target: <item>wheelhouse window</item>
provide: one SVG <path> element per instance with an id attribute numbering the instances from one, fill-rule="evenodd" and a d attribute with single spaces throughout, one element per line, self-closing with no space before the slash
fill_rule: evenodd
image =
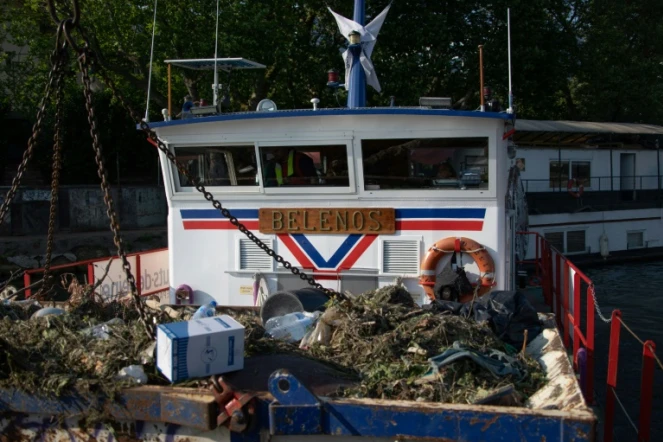
<path id="1" fill-rule="evenodd" d="M 463 138 L 400 139 L 375 139 L 362 141 L 362 153 L 365 190 L 394 189 L 489 189 L 488 162 L 488 137 L 465 137 Z"/>
<path id="2" fill-rule="evenodd" d="M 257 167 L 255 156 L 255 147 L 251 145 L 240 145 L 238 146 L 217 146 L 193 147 L 181 146 L 175 147 L 175 155 L 178 161 L 185 166 L 191 178 L 191 180 L 178 171 L 180 187 L 193 187 L 195 177 L 205 186 L 258 186 Z"/>
<path id="3" fill-rule="evenodd" d="M 343 145 L 298 145 L 260 146 L 259 150 L 260 154 L 264 187 L 268 188 L 285 187 L 349 187 L 349 182 L 347 146 Z"/>

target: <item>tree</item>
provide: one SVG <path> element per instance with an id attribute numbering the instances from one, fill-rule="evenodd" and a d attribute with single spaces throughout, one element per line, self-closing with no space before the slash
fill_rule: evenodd
<path id="1" fill-rule="evenodd" d="M 658 20 L 663 4 L 655 0 L 637 2 L 607 3 L 594 0 L 401 0 L 392 4 L 372 57 L 383 91 L 367 90 L 368 105 L 387 105 L 393 95 L 397 105 L 417 105 L 420 96 L 451 96 L 457 109 L 476 109 L 479 105 L 478 45 L 484 45 L 485 81 L 507 107 L 508 83 L 506 11 L 511 8 L 512 26 L 513 84 L 518 118 L 614 120 L 658 123 L 663 115 L 662 52 L 663 26 Z M 321 107 L 345 106 L 345 90 L 335 95 L 326 85 L 326 71 L 331 68 L 344 72 L 340 51 L 347 45 L 327 7 L 351 18 L 353 4 L 348 0 L 271 0 L 253 1 L 219 0 L 219 57 L 243 57 L 264 64 L 267 69 L 220 74 L 220 82 L 227 87 L 230 83 L 231 111 L 252 110 L 262 98 L 271 97 L 282 108 L 309 108 L 311 97 L 321 98 Z M 101 63 L 136 109 L 145 109 L 149 76 L 154 0 L 81 1 L 81 25 Z M 158 3 L 154 57 L 152 66 L 150 120 L 161 119 L 160 110 L 167 106 L 166 59 L 211 58 L 215 51 L 216 4 L 207 0 L 172 0 Z M 29 48 L 29 56 L 12 67 L 0 66 L 0 76 L 7 85 L 5 102 L 32 119 L 50 67 L 49 59 L 56 28 L 41 0 L 15 0 L 4 7 L 10 9 L 0 38 Z M 150 164 L 151 175 L 156 172 L 154 155 L 134 161 L 139 152 L 147 152 L 143 139 L 109 91 L 95 93 L 108 153 L 121 156 L 123 170 L 136 164 Z M 173 68 L 173 113 L 177 114 L 184 94 L 212 101 L 212 72 Z M 71 61 L 72 76 L 67 83 L 69 113 L 66 122 L 73 152 L 88 147 L 79 142 L 84 136 L 80 86 L 72 75 L 76 65 Z M 367 2 L 367 21 L 384 9 L 388 0 Z M 68 17 L 68 2 L 57 1 L 59 17 Z M 67 163 L 76 162 L 87 154 L 68 157 Z M 44 141 L 44 153 L 51 142 Z"/>

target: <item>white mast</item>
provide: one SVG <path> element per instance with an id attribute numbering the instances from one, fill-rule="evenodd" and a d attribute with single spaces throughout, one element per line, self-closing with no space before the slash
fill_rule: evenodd
<path id="1" fill-rule="evenodd" d="M 214 62 L 214 78 L 213 105 L 216 106 L 218 99 L 218 80 L 217 61 L 218 39 L 219 10 L 219 0 L 217 0 L 216 21 L 215 45 Z"/>
<path id="2" fill-rule="evenodd" d="M 511 47 L 510 24 L 510 10 L 511 9 L 507 8 L 507 18 L 508 40 L 508 66 L 509 88 L 509 93 L 508 99 L 509 105 L 506 113 L 513 114 L 513 102 L 512 83 L 511 60 Z"/>

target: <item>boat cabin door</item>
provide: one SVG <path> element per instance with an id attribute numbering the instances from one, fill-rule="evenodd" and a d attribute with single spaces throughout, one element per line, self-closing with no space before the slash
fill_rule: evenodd
<path id="1" fill-rule="evenodd" d="M 636 200 L 636 172 L 635 153 L 620 153 L 620 187 L 623 200 L 628 201 Z"/>

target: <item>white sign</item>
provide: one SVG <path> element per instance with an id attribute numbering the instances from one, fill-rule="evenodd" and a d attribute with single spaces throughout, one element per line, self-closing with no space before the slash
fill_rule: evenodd
<path id="1" fill-rule="evenodd" d="M 169 260 L 168 249 L 152 252 L 147 252 L 139 254 L 140 258 L 141 278 L 141 294 L 144 295 L 169 289 Z"/>
<path id="2" fill-rule="evenodd" d="M 152 252 L 146 252 L 126 257 L 131 267 L 131 272 L 136 280 L 140 277 L 140 295 L 145 295 L 169 289 L 168 249 Z M 131 291 L 120 258 L 113 258 L 107 274 L 106 269 L 109 259 L 92 263 L 95 283 L 103 280 L 96 291 L 105 299 L 117 298 Z M 140 275 L 136 274 L 139 267 Z"/>

